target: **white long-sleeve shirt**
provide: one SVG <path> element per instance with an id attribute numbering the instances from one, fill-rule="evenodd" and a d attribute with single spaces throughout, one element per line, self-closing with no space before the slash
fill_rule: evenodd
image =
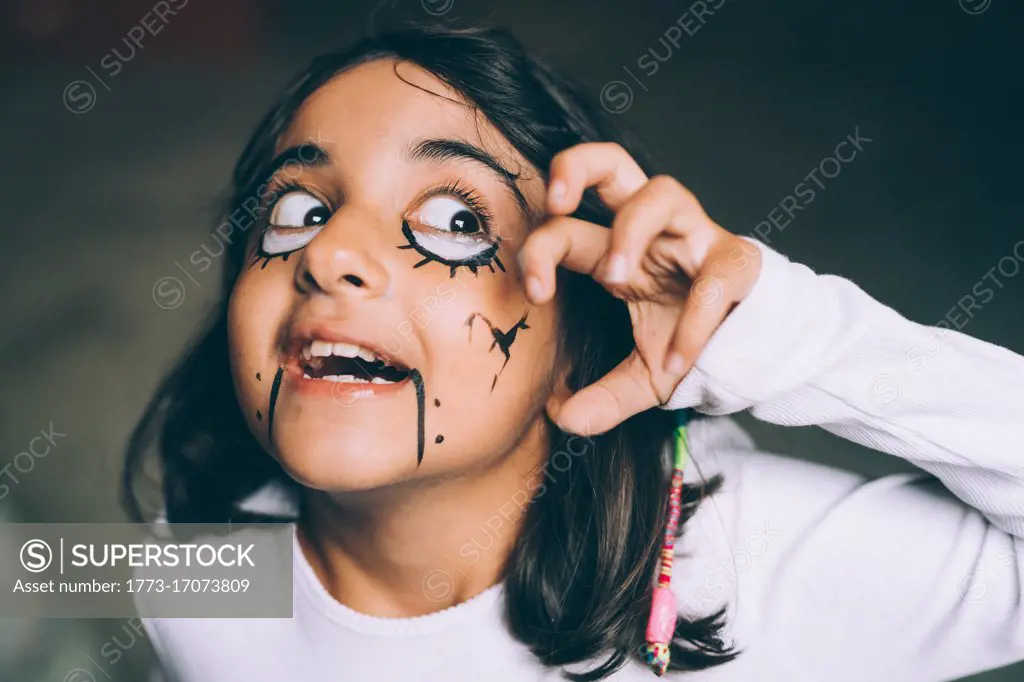
<path id="1" fill-rule="evenodd" d="M 702 615 L 728 607 L 727 639 L 743 650 L 737 660 L 709 670 L 674 674 L 694 682 L 805 681 L 907 682 L 947 680 L 1024 660 L 1024 357 L 957 332 L 918 325 L 874 300 L 847 279 L 817 274 L 762 245 L 762 274 L 747 298 L 732 311 L 676 391 L 668 407 L 692 406 L 710 416 L 749 410 L 760 420 L 787 426 L 816 424 L 844 438 L 904 459 L 925 471 L 870 480 L 850 472 L 760 452 L 736 423 L 721 415 L 691 422 L 692 457 L 685 479 L 694 482 L 723 473 L 723 490 L 701 503 L 678 544 L 673 587 L 683 614 Z M 408 619 L 385 619 L 358 613 L 335 601 L 322 587 L 296 543 L 294 554 L 294 616 L 277 620 L 149 619 L 145 625 L 172 681 L 190 682 L 310 680 L 493 681 L 562 680 L 559 670 L 546 669 L 503 627 L 501 585 L 444 611 Z M 633 661 L 609 679 L 616 681 L 654 679 L 649 669 Z M 272 489 L 250 500 L 250 508 L 275 500 Z"/>

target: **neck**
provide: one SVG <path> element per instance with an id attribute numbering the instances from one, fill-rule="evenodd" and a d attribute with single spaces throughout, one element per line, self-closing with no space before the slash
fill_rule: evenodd
<path id="1" fill-rule="evenodd" d="M 324 587 L 335 599 L 359 612 L 380 617 L 409 617 L 431 613 L 461 603 L 500 581 L 548 453 L 547 427 L 540 418 L 511 452 L 484 470 L 441 479 L 419 480 L 379 490 L 343 495 L 312 491 L 306 496 L 299 540 L 304 553 Z"/>

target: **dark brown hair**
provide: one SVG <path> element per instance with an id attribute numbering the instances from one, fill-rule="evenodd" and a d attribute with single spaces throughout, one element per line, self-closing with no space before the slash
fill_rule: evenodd
<path id="1" fill-rule="evenodd" d="M 508 560 L 504 579 L 508 627 L 545 665 L 560 666 L 603 658 L 595 668 L 569 677 L 582 680 L 601 679 L 623 666 L 643 643 L 664 520 L 670 472 L 668 445 L 675 425 L 672 413 L 652 409 L 591 440 L 586 452 L 557 475 L 546 477 L 544 492 L 528 507 L 522 532 Z M 532 58 L 508 32 L 492 29 L 410 28 L 366 38 L 350 49 L 318 57 L 291 85 L 258 125 L 234 170 L 233 193 L 224 215 L 232 215 L 256 192 L 279 139 L 306 98 L 339 72 L 373 59 L 392 58 L 414 62 L 456 89 L 478 108 L 533 166 L 544 175 L 556 153 L 584 141 L 617 141 L 649 171 L 639 149 L 627 143 L 583 90 Z M 237 502 L 270 481 L 297 486 L 250 435 L 237 401 L 230 376 L 226 319 L 227 295 L 243 264 L 245 245 L 242 239 L 230 245 L 225 259 L 223 300 L 196 341 L 161 385 L 137 427 L 129 445 L 124 476 L 125 505 L 134 519 L 145 517 L 137 490 L 144 482 L 144 453 L 155 449 L 159 461 L 163 508 L 170 522 L 223 522 L 227 520 L 266 520 L 239 514 Z M 569 387 L 575 391 L 601 377 L 628 355 L 634 345 L 627 307 L 588 277 L 560 270 L 560 353 L 570 368 Z M 699 670 L 729 661 L 738 654 L 721 640 L 724 610 L 699 619 L 679 618 L 671 653 L 673 670 Z M 722 483 L 717 477 L 704 486 L 684 486 L 682 522 L 690 518 L 699 503 Z M 590 191 L 575 216 L 608 227 L 613 215 Z M 557 444 L 567 437 L 555 430 Z"/>

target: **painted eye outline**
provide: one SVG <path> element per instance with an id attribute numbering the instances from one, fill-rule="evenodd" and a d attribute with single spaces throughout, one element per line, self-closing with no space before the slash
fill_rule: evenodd
<path id="1" fill-rule="evenodd" d="M 281 201 L 292 195 L 302 194 L 314 200 L 328 210 L 333 216 L 333 211 L 327 202 L 310 189 L 296 183 L 286 183 L 272 190 L 264 200 L 265 206 L 264 210 L 267 216 L 266 223 L 263 227 L 249 266 L 250 268 L 258 262 L 262 261 L 261 269 L 266 268 L 270 261 L 277 257 L 287 262 L 289 256 L 305 247 L 322 229 L 330 219 L 330 215 L 323 223 L 317 226 L 307 226 L 274 224 L 271 220 Z M 309 239 L 297 247 L 284 251 L 272 253 L 265 250 L 264 243 L 269 230 L 280 230 L 298 232 L 311 232 Z"/>
<path id="2" fill-rule="evenodd" d="M 492 219 L 477 196 L 471 190 L 456 183 L 428 191 L 413 210 L 402 220 L 402 233 L 408 243 L 397 247 L 401 249 L 412 249 L 424 257 L 412 267 L 419 268 L 431 262 L 441 263 L 450 269 L 449 278 L 454 278 L 460 267 L 468 268 L 476 277 L 480 268 L 487 267 L 493 274 L 495 265 L 503 272 L 507 271 L 497 254 L 502 238 L 490 234 L 489 229 Z M 447 258 L 430 250 L 418 242 L 409 220 L 408 215 L 415 215 L 420 208 L 431 200 L 439 197 L 451 199 L 460 203 L 475 216 L 481 227 L 480 234 L 492 245 L 468 258 L 460 259 Z M 449 238 L 455 233 L 422 223 L 425 230 L 420 230 L 428 234 Z"/>

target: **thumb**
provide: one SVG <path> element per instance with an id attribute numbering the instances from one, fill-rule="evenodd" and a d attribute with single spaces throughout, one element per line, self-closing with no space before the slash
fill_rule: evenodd
<path id="1" fill-rule="evenodd" d="M 547 406 L 548 416 L 564 431 L 586 436 L 603 433 L 636 414 L 656 406 L 660 402 L 651 383 L 649 369 L 635 349 L 628 357 L 601 379 L 568 397 L 556 391 L 549 399 Z"/>

